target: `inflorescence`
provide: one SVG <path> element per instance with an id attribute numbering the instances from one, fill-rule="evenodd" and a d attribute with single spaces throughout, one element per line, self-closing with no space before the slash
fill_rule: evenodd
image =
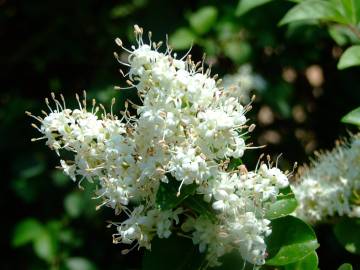
<path id="1" fill-rule="evenodd" d="M 360 171 L 353 168 L 359 168 L 360 164 L 360 135 L 354 135 L 348 140 L 342 141 L 338 141 L 336 147 L 331 151 L 320 153 L 316 153 L 317 160 L 313 161 L 311 165 L 303 167 L 299 172 L 296 181 L 291 187 L 298 201 L 299 205 L 295 213 L 300 218 L 314 224 L 328 221 L 332 218 L 339 216 L 360 217 Z"/>
<path id="2" fill-rule="evenodd" d="M 289 186 L 288 176 L 270 162 L 260 162 L 254 171 L 248 171 L 244 164 L 232 169 L 228 163 L 242 157 L 245 150 L 253 147 L 244 140 L 256 125 L 249 125 L 245 113 L 251 109 L 251 103 L 242 106 L 240 99 L 231 88 L 222 88 L 220 80 L 204 67 L 204 60 L 197 63 L 193 62 L 189 54 L 179 59 L 167 44 L 165 52 L 160 51 L 161 43 L 152 42 L 150 32 L 148 44 L 143 39 L 143 29 L 135 25 L 136 45 L 129 49 L 125 48 L 121 40 L 116 38 L 116 43 L 129 55 L 127 64 L 115 53 L 117 60 L 129 69 L 124 75 L 130 88 L 135 88 L 143 104 L 133 105 L 137 113 L 133 116 L 129 111 L 129 102 L 120 117 L 93 101 L 89 107 L 85 96 L 83 101 L 77 96 L 79 108 L 74 110 L 67 108 L 62 95 L 60 101 L 52 94 L 53 105 L 46 99 L 50 112 L 41 117 L 30 115 L 40 122 L 40 127 L 34 125 L 43 136 L 38 139 L 45 139 L 47 145 L 61 157 L 64 150 L 73 153 L 73 160 L 60 160 L 62 170 L 74 180 L 82 181 L 86 179 L 97 186 L 97 196 L 103 200 L 102 204 L 113 208 L 116 214 L 125 213 L 126 219 L 114 225 L 118 228 L 114 238 L 115 243 L 129 244 L 132 248 L 123 250 L 124 254 L 132 249 L 143 247 L 150 249 L 153 237 L 167 238 L 176 230 L 199 246 L 200 252 L 206 252 L 209 266 L 218 265 L 220 256 L 237 249 L 245 261 L 258 265 L 264 264 L 267 252 L 264 239 L 271 234 L 270 222 L 264 216 L 269 203 L 275 201 L 280 189 Z M 174 195 L 180 196 L 184 186 L 195 185 L 195 195 L 211 209 L 211 216 L 202 214 L 184 205 L 165 210 L 157 205 L 157 194 L 160 185 L 174 185 L 174 181 L 177 187 Z"/>

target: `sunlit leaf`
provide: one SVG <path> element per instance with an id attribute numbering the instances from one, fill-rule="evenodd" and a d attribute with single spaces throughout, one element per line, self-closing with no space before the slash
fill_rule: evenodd
<path id="1" fill-rule="evenodd" d="M 240 16 L 257 7 L 272 1 L 274 0 L 240 0 L 240 1 L 236 9 L 236 13 L 234 13 L 238 16 Z"/>
<path id="2" fill-rule="evenodd" d="M 341 6 L 343 14 L 349 24 L 355 24 L 357 23 L 359 18 L 357 13 L 359 8 L 360 8 L 360 2 L 357 0 L 341 0 Z"/>
<path id="3" fill-rule="evenodd" d="M 313 252 L 301 260 L 298 261 L 294 263 L 290 264 L 284 266 L 284 270 L 317 270 L 318 268 L 318 257 L 316 253 L 317 252 Z"/>
<path id="4" fill-rule="evenodd" d="M 316 20 L 326 20 L 333 21 L 341 23 L 346 23 L 346 20 L 342 16 L 337 9 L 331 2 L 324 0 L 305 0 L 296 5 L 286 13 L 282 20 L 280 21 L 279 25 L 282 25 L 297 21 Z"/>
<path id="5" fill-rule="evenodd" d="M 270 203 L 268 210 L 266 212 L 265 217 L 270 220 L 285 216 L 290 214 L 296 209 L 297 205 L 297 201 L 294 196 L 294 195 L 291 190 L 287 194 L 279 195 L 277 199 L 274 203 Z"/>
<path id="6" fill-rule="evenodd" d="M 35 239 L 42 233 L 44 229 L 41 223 L 35 219 L 33 218 L 29 218 L 22 221 L 16 225 L 14 233 L 12 240 L 12 245 L 15 247 L 21 246 L 33 241 Z"/>
<path id="7" fill-rule="evenodd" d="M 291 264 L 303 259 L 314 251 L 319 245 L 314 232 L 311 227 L 301 220 L 292 216 L 288 216 L 280 218 L 271 221 L 272 232 L 266 241 L 269 255 L 266 264 L 276 266 Z"/>
<path id="8" fill-rule="evenodd" d="M 360 107 L 359 107 L 346 114 L 341 120 L 341 122 L 349 124 L 353 124 L 359 126 L 360 126 Z"/>
<path id="9" fill-rule="evenodd" d="M 360 65 L 360 45 L 354 45 L 347 49 L 346 49 L 344 53 L 342 54 L 337 66 L 339 70 L 340 69 L 344 69 L 349 67 L 356 66 Z"/>

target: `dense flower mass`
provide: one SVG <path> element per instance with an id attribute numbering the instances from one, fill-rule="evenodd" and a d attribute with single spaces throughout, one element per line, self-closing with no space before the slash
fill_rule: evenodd
<path id="1" fill-rule="evenodd" d="M 360 164 L 360 135 L 354 135 L 349 141 L 339 143 L 333 150 L 318 155 L 318 159 L 309 167 L 305 167 L 292 188 L 299 203 L 299 206 L 296 211 L 297 216 L 311 223 L 325 222 L 331 217 L 344 215 L 352 217 L 360 217 L 360 197 L 359 193 L 360 187 L 360 171 L 353 168 L 359 168 Z"/>
<path id="2" fill-rule="evenodd" d="M 243 106 L 236 95 L 220 86 L 215 76 L 211 78 L 209 69 L 205 70 L 203 62 L 194 63 L 188 54 L 179 60 L 168 46 L 165 52 L 159 52 L 160 43 L 152 43 L 150 33 L 148 44 L 143 41 L 141 28 L 135 26 L 137 45 L 128 50 L 123 45 L 120 39 L 116 39 L 116 43 L 129 54 L 128 63 L 123 63 L 116 53 L 118 61 L 129 68 L 126 75 L 129 86 L 135 89 L 142 101 L 141 105 L 133 105 L 137 112 L 136 116 L 131 115 L 127 105 L 120 119 L 111 112 L 107 113 L 104 107 L 93 102 L 90 110 L 85 100 L 79 102 L 79 109 L 67 109 L 63 97 L 61 103 L 53 94 L 52 98 L 56 108 L 52 109 L 46 99 L 50 112 L 43 118 L 34 116 L 42 125 L 37 129 L 42 133 L 47 145 L 61 156 L 64 150 L 74 154 L 72 160 L 61 160 L 61 166 L 64 172 L 74 180 L 94 182 L 98 187 L 96 192 L 103 200 L 103 204 L 115 209 L 116 213 L 124 212 L 128 219 L 113 224 L 118 227 L 113 242 L 128 244 L 137 247 L 151 248 L 151 240 L 155 237 L 168 238 L 175 227 L 182 229 L 182 234 L 192 238 L 194 244 L 198 244 L 200 252 L 206 252 L 209 265 L 218 265 L 220 256 L 237 249 L 245 260 L 256 265 L 264 264 L 266 256 L 265 237 L 271 233 L 270 222 L 264 216 L 268 204 L 275 200 L 280 190 L 288 186 L 287 176 L 277 168 L 261 162 L 254 171 L 247 171 L 245 165 L 231 167 L 232 163 L 238 160 L 250 146 L 245 143 L 245 135 L 254 129 L 254 125 L 248 125 L 245 113 L 251 108 L 250 104 Z M 180 198 L 186 187 L 194 187 L 190 196 L 206 205 L 206 213 L 191 208 L 191 204 L 178 204 L 171 209 L 164 209 L 158 201 L 160 186 L 175 186 L 174 198 Z"/>

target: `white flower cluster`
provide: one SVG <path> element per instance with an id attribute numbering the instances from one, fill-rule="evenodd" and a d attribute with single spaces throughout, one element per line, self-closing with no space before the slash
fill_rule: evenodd
<path id="1" fill-rule="evenodd" d="M 210 70 L 204 70 L 203 62 L 194 63 L 189 55 L 178 60 L 168 46 L 165 53 L 159 51 L 160 44 L 152 43 L 149 33 L 149 44 L 144 43 L 142 38 L 143 30 L 135 25 L 137 44 L 130 50 L 124 48 L 120 39 L 115 42 L 129 54 L 128 63 L 123 63 L 116 54 L 118 61 L 129 67 L 127 83 L 136 89 L 143 105 L 133 105 L 137 110 L 137 115 L 132 117 L 127 108 L 120 119 L 112 113 L 106 113 L 103 107 L 98 108 L 94 101 L 91 111 L 87 109 L 85 100 L 79 102 L 79 109 L 73 110 L 67 109 L 62 95 L 62 103 L 53 96 L 56 108 L 42 118 L 33 116 L 42 123 L 38 130 L 42 133 L 47 145 L 61 155 L 61 151 L 66 150 L 74 154 L 73 160 L 60 161 L 65 173 L 75 180 L 77 176 L 97 183 L 98 187 L 97 194 L 104 199 L 103 204 L 115 209 L 116 213 L 124 212 L 128 218 L 120 223 L 115 223 L 118 233 L 114 235 L 114 241 L 150 249 L 152 237 L 168 238 L 174 226 L 179 223 L 179 215 L 183 216 L 181 228 L 199 247 L 200 251 L 208 254 L 209 265 L 217 265 L 219 257 L 232 250 L 237 249 L 246 261 L 258 265 L 264 264 L 266 256 L 266 245 L 263 239 L 271 233 L 270 221 L 264 218 L 267 204 L 275 200 L 281 188 L 288 186 L 288 177 L 278 169 L 262 163 L 255 171 L 248 172 L 244 165 L 232 171 L 228 169 L 229 161 L 243 156 L 245 150 L 250 147 L 245 144 L 244 135 L 253 130 L 254 125 L 247 126 L 245 114 L 252 106 L 241 106 L 238 98 L 218 86 L 215 76 L 210 78 Z M 157 194 L 160 185 L 175 185 L 177 190 L 173 196 L 180 196 L 184 185 L 195 185 L 195 193 L 208 208 L 207 214 L 198 212 L 187 205 L 164 211 L 157 203 Z"/>
<path id="2" fill-rule="evenodd" d="M 318 159 L 309 167 L 305 167 L 298 177 L 296 182 L 292 185 L 292 189 L 298 201 L 299 205 L 296 211 L 297 216 L 311 223 L 325 222 L 330 218 L 334 216 L 341 216 L 360 217 L 360 196 L 358 193 L 360 189 L 360 135 L 355 135 L 347 142 L 339 143 L 333 150 L 318 155 Z"/>
<path id="3" fill-rule="evenodd" d="M 253 72 L 251 65 L 245 64 L 238 69 L 236 73 L 232 74 L 228 74 L 224 76 L 222 84 L 227 94 L 231 96 L 240 98 L 242 102 L 249 102 L 250 93 L 255 90 L 261 92 L 265 90 L 266 86 L 266 81 L 259 75 Z"/>

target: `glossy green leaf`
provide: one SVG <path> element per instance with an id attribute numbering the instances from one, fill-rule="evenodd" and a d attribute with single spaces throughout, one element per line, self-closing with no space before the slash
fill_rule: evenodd
<path id="1" fill-rule="evenodd" d="M 94 264 L 92 262 L 85 258 L 79 257 L 70 257 L 72 258 L 67 258 L 65 261 L 65 267 L 69 270 L 95 270 L 96 268 Z"/>
<path id="2" fill-rule="evenodd" d="M 179 50 L 189 49 L 190 47 L 196 39 L 196 36 L 190 29 L 186 28 L 178 28 L 170 37 L 169 42 L 172 48 Z"/>
<path id="3" fill-rule="evenodd" d="M 204 253 L 200 253 L 198 250 L 198 246 L 193 244 L 192 240 L 174 235 L 167 239 L 159 239 L 157 238 L 152 240 L 152 244 L 151 251 L 146 251 L 143 258 L 142 270 L 178 270 L 199 269 L 204 262 Z"/>
<path id="4" fill-rule="evenodd" d="M 12 240 L 12 246 L 17 247 L 21 246 L 33 241 L 35 239 L 42 233 L 44 229 L 41 223 L 37 221 L 38 220 L 31 218 L 29 218 L 22 221 L 16 225 L 14 233 Z"/>
<path id="5" fill-rule="evenodd" d="M 196 189 L 196 184 L 186 185 L 182 185 L 180 192 L 180 194 L 178 194 L 180 182 L 170 175 L 168 175 L 169 183 L 161 183 L 157 192 L 156 199 L 156 203 L 157 207 L 163 210 L 167 210 L 175 208 L 189 196 L 194 194 Z"/>
<path id="6" fill-rule="evenodd" d="M 354 45 L 347 49 L 346 49 L 344 53 L 342 54 L 337 66 L 339 70 L 340 69 L 344 69 L 349 67 L 356 66 L 360 65 L 360 45 Z"/>
<path id="7" fill-rule="evenodd" d="M 257 7 L 265 4 L 272 1 L 273 0 L 240 0 L 240 1 L 236 9 L 236 13 L 234 13 L 238 16 L 240 16 Z"/>
<path id="8" fill-rule="evenodd" d="M 268 209 L 265 215 L 270 220 L 285 216 L 290 214 L 295 210 L 297 206 L 297 202 L 293 193 L 290 187 L 288 187 L 280 191 L 279 195 L 277 196 L 277 200 L 273 203 L 269 202 L 268 207 Z"/>
<path id="9" fill-rule="evenodd" d="M 303 259 L 314 251 L 319 245 L 317 241 L 315 233 L 311 227 L 301 220 L 292 216 L 288 216 L 272 220 L 271 224 L 272 228 L 272 232 L 266 241 L 268 249 L 269 256 L 266 262 L 267 265 L 277 266 L 291 264 Z"/>
<path id="10" fill-rule="evenodd" d="M 339 242 L 343 245 L 345 249 L 351 253 L 360 254 L 360 219 L 358 218 L 351 218 L 343 217 L 334 227 L 334 231 L 335 235 Z"/>
<path id="11" fill-rule="evenodd" d="M 270 203 L 269 206 L 268 210 L 266 212 L 265 217 L 270 220 L 278 218 L 283 217 L 292 213 L 296 208 L 298 204 L 290 188 L 289 187 L 290 191 L 288 190 L 287 189 L 287 193 L 280 193 L 280 194 L 277 199 L 274 203 Z"/>
<path id="12" fill-rule="evenodd" d="M 301 2 L 288 11 L 278 25 L 282 25 L 297 21 L 318 20 L 325 20 L 337 22 L 342 23 L 346 23 L 346 21 L 336 8 L 331 2 L 324 0 L 306 0 Z"/>
<path id="13" fill-rule="evenodd" d="M 314 251 L 301 260 L 294 263 L 290 264 L 284 266 L 284 270 L 317 270 L 318 268 L 318 257 L 315 251 Z"/>
<path id="14" fill-rule="evenodd" d="M 348 263 L 345 263 L 341 265 L 338 269 L 339 270 L 353 270 L 353 269 L 352 265 Z"/>
<path id="15" fill-rule="evenodd" d="M 359 107 L 346 114 L 341 120 L 341 122 L 349 124 L 353 124 L 359 126 L 360 126 L 360 107 Z"/>
<path id="16" fill-rule="evenodd" d="M 212 6 L 204 6 L 188 17 L 191 28 L 197 33 L 200 34 L 204 34 L 211 30 L 211 29 L 214 25 L 217 19 L 218 13 L 218 11 L 216 7 Z"/>

